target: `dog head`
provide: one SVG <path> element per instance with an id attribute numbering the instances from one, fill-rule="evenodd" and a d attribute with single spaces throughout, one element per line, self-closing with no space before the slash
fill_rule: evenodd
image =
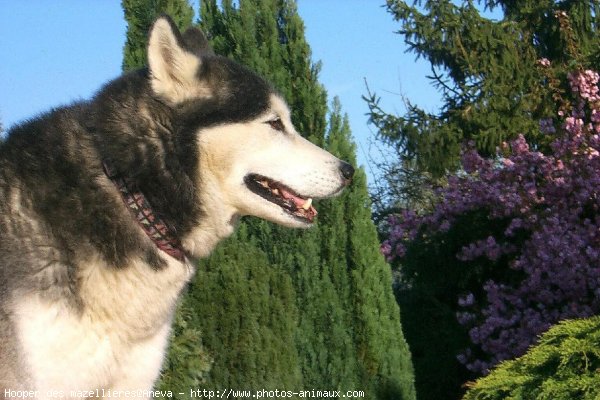
<path id="1" fill-rule="evenodd" d="M 336 196 L 349 183 L 354 172 L 353 167 L 313 144 L 298 134 L 292 123 L 288 107 L 280 95 L 265 81 L 256 74 L 231 60 L 214 54 L 202 32 L 194 28 L 181 35 L 170 19 L 161 16 L 155 23 L 150 32 L 148 53 L 151 87 L 155 95 L 174 109 L 181 129 L 179 134 L 192 135 L 196 138 L 198 157 L 198 195 L 201 200 L 205 224 L 212 219 L 210 227 L 204 226 L 197 229 L 215 229 L 215 219 L 221 219 L 228 224 L 238 216 L 252 215 L 290 227 L 309 227 L 317 213 L 311 200 Z"/>

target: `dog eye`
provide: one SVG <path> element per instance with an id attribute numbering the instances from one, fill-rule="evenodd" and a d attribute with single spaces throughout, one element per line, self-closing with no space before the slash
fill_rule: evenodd
<path id="1" fill-rule="evenodd" d="M 284 132 L 285 130 L 283 123 L 280 118 L 276 118 L 267 122 L 273 129 L 280 132 Z"/>

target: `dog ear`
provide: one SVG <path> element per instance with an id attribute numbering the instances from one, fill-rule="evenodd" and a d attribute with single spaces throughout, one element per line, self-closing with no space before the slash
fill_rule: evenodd
<path id="1" fill-rule="evenodd" d="M 150 31 L 148 46 L 148 63 L 150 71 L 151 86 L 155 94 L 171 103 L 177 103 L 198 95 L 196 75 L 201 63 L 200 57 L 188 51 L 184 40 L 171 18 L 165 15 L 158 18 L 154 23 Z"/>
<path id="2" fill-rule="evenodd" d="M 205 56 L 210 56 L 214 55 L 214 52 L 210 45 L 209 41 L 205 35 L 200 29 L 194 28 L 189 28 L 184 32 L 183 37 L 184 42 L 187 50 L 195 54 L 200 57 Z"/>

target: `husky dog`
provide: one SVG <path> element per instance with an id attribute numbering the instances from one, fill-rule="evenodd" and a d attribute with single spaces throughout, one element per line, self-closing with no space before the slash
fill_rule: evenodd
<path id="1" fill-rule="evenodd" d="M 351 180 L 354 168 L 302 138 L 294 129 L 285 101 L 261 77 L 228 59 L 214 54 L 201 31 L 192 28 L 182 35 L 166 15 L 156 21 L 149 32 L 148 67 L 123 76 L 107 84 L 92 100 L 57 109 L 12 128 L 0 146 L 0 389 L 0 397 L 31 389 L 39 399 L 53 396 L 84 397 L 96 389 L 150 391 L 159 374 L 177 298 L 194 273 L 194 260 L 208 255 L 219 241 L 231 234 L 240 216 L 252 215 L 290 227 L 309 227 L 317 214 L 311 199 L 336 196 Z"/>

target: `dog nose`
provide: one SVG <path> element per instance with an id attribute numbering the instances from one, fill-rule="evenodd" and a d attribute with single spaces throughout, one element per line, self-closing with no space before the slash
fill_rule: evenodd
<path id="1" fill-rule="evenodd" d="M 349 183 L 352 178 L 354 174 L 355 170 L 351 164 L 342 161 L 340 165 L 340 169 L 341 173 L 345 180 Z"/>

